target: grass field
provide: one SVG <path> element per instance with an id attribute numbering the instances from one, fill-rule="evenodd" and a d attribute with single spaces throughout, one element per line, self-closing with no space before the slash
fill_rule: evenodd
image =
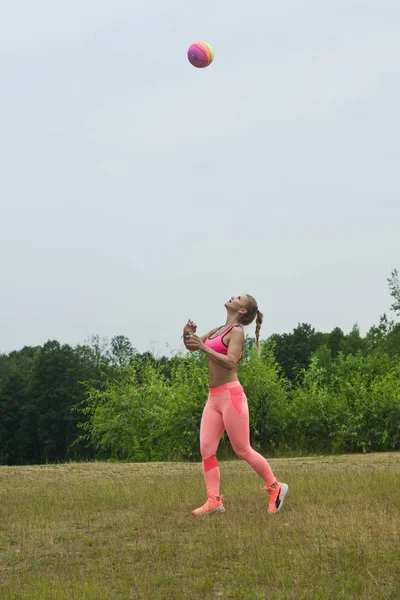
<path id="1" fill-rule="evenodd" d="M 273 517 L 266 514 L 266 493 L 261 491 L 262 483 L 245 462 L 221 462 L 225 513 L 195 518 L 190 511 L 205 501 L 201 464 L 171 463 L 133 464 L 94 463 L 0 468 L 0 600 L 207 599 L 352 599 L 400 599 L 400 453 L 270 460 L 278 479 L 289 483 L 289 492 L 281 512 Z"/>

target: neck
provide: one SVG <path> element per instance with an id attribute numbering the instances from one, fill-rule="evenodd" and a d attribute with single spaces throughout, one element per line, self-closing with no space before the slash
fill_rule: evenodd
<path id="1" fill-rule="evenodd" d="M 237 316 L 238 315 L 229 315 L 228 313 L 225 325 L 226 326 L 228 327 L 234 324 L 239 324 L 239 322 Z"/>

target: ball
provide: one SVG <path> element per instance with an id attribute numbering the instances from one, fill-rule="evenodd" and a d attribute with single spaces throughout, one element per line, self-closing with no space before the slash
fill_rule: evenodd
<path id="1" fill-rule="evenodd" d="M 188 50 L 188 60 L 194 67 L 199 68 L 204 68 L 209 66 L 213 62 L 214 58 L 214 52 L 212 48 L 208 43 L 201 41 L 197 41 L 190 46 Z"/>

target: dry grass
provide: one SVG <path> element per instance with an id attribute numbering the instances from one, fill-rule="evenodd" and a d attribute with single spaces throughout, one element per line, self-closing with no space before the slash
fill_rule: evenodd
<path id="1" fill-rule="evenodd" d="M 400 453 L 368 455 L 270 460 L 277 477 L 289 483 L 290 491 L 281 513 L 272 517 L 265 515 L 266 499 L 258 478 L 246 463 L 238 462 L 221 462 L 222 484 L 226 513 L 197 518 L 191 516 L 191 509 L 204 502 L 204 489 L 200 464 L 75 464 L 27 467 L 0 467 L 0 599 L 8 600 L 227 599 L 344 599 L 400 599 Z"/>

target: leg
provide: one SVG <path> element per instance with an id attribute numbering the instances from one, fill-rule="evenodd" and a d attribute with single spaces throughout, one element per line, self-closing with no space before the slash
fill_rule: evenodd
<path id="1" fill-rule="evenodd" d="M 249 423 L 249 415 L 247 399 L 241 386 L 237 386 L 228 390 L 229 396 L 224 404 L 223 417 L 223 421 L 232 446 L 238 457 L 245 460 L 261 477 L 268 487 L 275 484 L 276 479 L 269 464 L 265 458 L 250 447 Z"/>
<path id="2" fill-rule="evenodd" d="M 200 449 L 202 458 L 203 472 L 204 477 L 208 493 L 210 493 L 215 496 L 219 496 L 220 472 L 216 456 L 217 449 L 224 430 L 222 414 L 215 408 L 213 401 L 209 398 L 204 408 L 200 428 Z"/>

